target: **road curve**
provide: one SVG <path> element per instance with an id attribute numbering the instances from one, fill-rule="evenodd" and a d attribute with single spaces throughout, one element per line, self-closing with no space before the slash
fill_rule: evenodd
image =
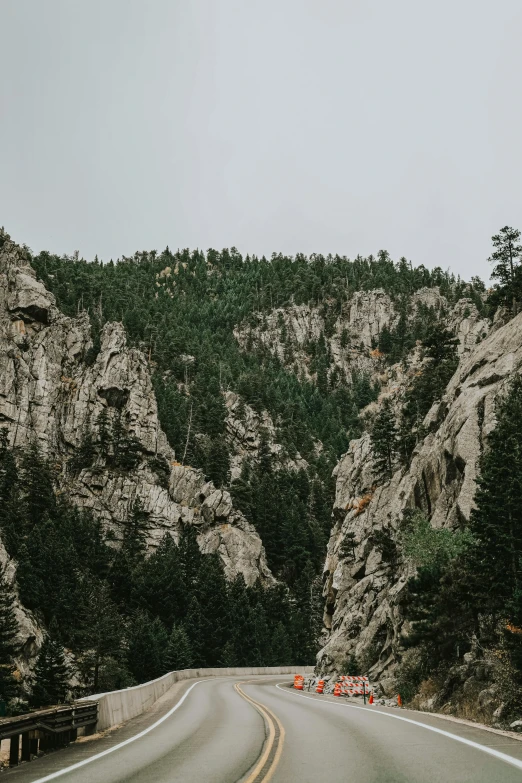
<path id="1" fill-rule="evenodd" d="M 79 743 L 2 774 L 8 783 L 49 783 L 54 780 L 66 783 L 243 783 L 314 783 L 324 780 L 333 783 L 451 783 L 513 783 L 522 781 L 522 741 L 408 710 L 361 709 L 343 699 L 298 692 L 278 685 L 283 677 L 245 677 L 209 678 L 197 683 L 178 683 L 150 713 L 133 720 L 109 736 L 94 741 Z"/>

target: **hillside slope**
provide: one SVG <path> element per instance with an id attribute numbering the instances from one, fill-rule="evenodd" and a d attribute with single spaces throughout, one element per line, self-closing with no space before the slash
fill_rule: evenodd
<path id="1" fill-rule="evenodd" d="M 495 323 L 489 335 L 473 348 L 465 350 L 441 400 L 435 401 L 423 424 L 427 436 L 415 447 L 410 465 L 396 465 L 393 475 L 386 482 L 376 475 L 369 432 L 352 442 L 336 468 L 335 522 L 330 538 L 324 572 L 326 605 L 324 646 L 317 657 L 322 671 L 341 670 L 349 659 L 358 661 L 391 692 L 397 687 L 396 672 L 407 651 L 411 627 L 405 618 L 404 601 L 408 591 L 408 581 L 416 572 L 415 564 L 401 553 L 404 521 L 413 510 L 420 511 L 435 530 L 445 529 L 459 531 L 468 527 L 473 509 L 481 460 L 489 437 L 496 425 L 496 402 L 505 395 L 511 381 L 519 375 L 522 364 L 522 313 L 503 325 Z M 492 670 L 484 677 L 484 653 L 468 639 L 471 651 L 464 663 L 455 658 L 462 668 L 452 675 L 454 684 L 442 690 L 445 700 L 450 700 L 455 687 L 475 687 L 474 698 L 486 710 L 481 717 L 490 719 L 495 708 L 502 704 L 503 695 L 491 687 Z M 378 410 L 388 398 L 399 404 L 405 387 L 399 382 L 385 388 L 377 404 Z M 433 687 L 429 704 L 433 703 L 438 689 Z M 350 557 L 342 545 L 350 541 Z M 476 678 L 477 667 L 483 674 Z"/>
<path id="2" fill-rule="evenodd" d="M 475 369 L 466 372 L 467 362 L 511 326 L 490 321 L 488 300 L 480 280 L 468 285 L 437 268 L 431 272 L 380 252 L 377 258 L 311 257 L 242 258 L 238 251 L 153 251 L 107 263 L 32 253 L 1 234 L 2 295 L 0 301 L 0 413 L 8 447 L 21 469 L 17 492 L 23 498 L 34 447 L 44 461 L 60 502 L 52 512 L 58 520 L 63 502 L 101 522 L 102 567 L 93 553 L 87 581 L 101 579 L 128 630 L 136 617 L 154 624 L 158 645 L 175 620 L 176 643 L 194 645 L 204 660 L 261 660 L 266 645 L 276 664 L 291 654 L 305 661 L 319 645 L 321 602 L 320 570 L 324 562 L 325 621 L 318 662 L 323 671 L 341 670 L 350 660 L 390 685 L 403 656 L 402 638 L 409 632 L 402 605 L 404 587 L 416 569 L 400 552 L 405 511 L 422 510 L 436 527 L 459 528 L 469 519 L 480 448 L 476 421 L 483 404 L 470 395 Z M 37 618 L 17 603 L 33 640 L 58 609 L 30 591 L 34 569 L 44 569 L 36 544 L 32 554 L 10 520 L 3 521 L 7 549 L 21 559 L 22 592 Z M 386 480 L 376 471 L 371 432 L 387 405 L 401 423 L 401 452 Z M 214 590 L 222 621 L 219 644 L 213 643 L 214 623 L 205 606 L 218 573 L 194 554 L 186 532 L 194 532 L 201 552 L 218 557 L 228 581 Z M 75 559 L 80 556 L 82 520 L 65 513 Z M 82 631 L 70 626 L 65 635 L 75 654 L 87 655 Z M 24 526 L 24 537 L 40 530 L 39 509 Z M 175 603 L 175 610 L 157 599 L 157 578 Z M 438 401 L 455 369 L 463 382 Z M 440 349 L 444 360 L 432 376 L 433 353 Z M 165 535 L 179 544 L 174 552 L 165 547 Z M 499 344 L 497 360 L 511 349 Z M 248 650 L 241 638 L 253 634 Z M 495 389 L 500 379 L 479 388 Z M 125 630 L 123 645 L 134 643 Z"/>
<path id="3" fill-rule="evenodd" d="M 158 421 L 157 405 L 146 359 L 140 350 L 128 348 L 123 325 L 109 322 L 103 328 L 99 353 L 93 357 L 89 318 L 85 312 L 77 318 L 68 318 L 59 312 L 53 296 L 37 281 L 20 248 L 5 240 L 0 253 L 1 292 L 0 309 L 1 342 L 0 347 L 0 417 L 9 431 L 10 444 L 14 447 L 23 446 L 35 438 L 43 453 L 55 459 L 59 486 L 78 507 L 91 509 L 120 540 L 133 505 L 138 500 L 149 519 L 148 534 L 150 546 L 157 545 L 167 530 L 177 539 L 184 525 L 194 525 L 198 531 L 198 542 L 204 552 L 219 551 L 229 579 L 242 573 L 248 585 L 259 579 L 271 581 L 260 540 L 254 529 L 233 506 L 228 492 L 216 489 L 200 472 L 177 462 Z M 86 455 L 81 465 L 71 466 L 72 459 L 87 443 L 93 446 L 90 462 Z M 132 453 L 126 464 L 117 459 L 126 448 Z M 105 443 L 102 428 L 113 432 Z M 113 440 L 115 425 L 118 429 L 118 443 Z"/>

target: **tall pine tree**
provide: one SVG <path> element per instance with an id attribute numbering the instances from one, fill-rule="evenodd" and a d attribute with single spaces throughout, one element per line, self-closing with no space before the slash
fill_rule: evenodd
<path id="1" fill-rule="evenodd" d="M 517 297 L 520 293 L 520 277 L 517 273 L 522 253 L 522 247 L 519 243 L 521 232 L 506 225 L 500 230 L 499 234 L 492 236 L 492 242 L 495 249 L 489 260 L 495 264 L 491 277 L 498 279 L 505 293 L 506 299 L 511 302 L 513 316 L 517 314 Z"/>
<path id="2" fill-rule="evenodd" d="M 70 671 L 66 661 L 63 648 L 59 640 L 58 629 L 56 623 L 52 622 L 39 654 L 34 671 L 34 681 L 31 701 L 34 707 L 50 706 L 64 702 L 69 688 L 69 681 Z"/>
<path id="3" fill-rule="evenodd" d="M 14 676 L 15 670 L 13 659 L 18 650 L 16 642 L 16 636 L 18 632 L 18 623 L 15 616 L 14 605 L 15 598 L 11 585 L 6 576 L 5 568 L 0 575 L 0 701 L 7 702 L 18 693 L 18 683 Z"/>
<path id="4" fill-rule="evenodd" d="M 479 580 L 483 608 L 505 613 L 506 618 L 518 626 L 522 625 L 522 377 L 517 375 L 504 398 L 499 401 L 497 408 L 497 426 L 488 437 L 488 448 L 482 459 L 481 472 L 475 497 L 475 506 L 471 518 L 471 529 L 479 543 L 475 550 L 474 570 Z"/>
<path id="5" fill-rule="evenodd" d="M 182 670 L 191 668 L 193 661 L 191 648 L 189 638 L 182 624 L 177 625 L 173 625 L 168 642 L 166 660 L 166 665 L 170 671 Z"/>
<path id="6" fill-rule="evenodd" d="M 374 468 L 379 477 L 385 480 L 391 478 L 393 472 L 393 468 L 398 449 L 398 431 L 395 417 L 390 399 L 385 398 L 380 410 L 375 419 L 370 434 Z"/>

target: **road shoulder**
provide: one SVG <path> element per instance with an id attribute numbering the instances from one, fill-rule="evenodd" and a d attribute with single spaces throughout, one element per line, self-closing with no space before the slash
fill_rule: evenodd
<path id="1" fill-rule="evenodd" d="M 146 711 L 124 723 L 93 735 L 81 738 L 67 747 L 44 755 L 30 762 L 22 763 L 17 767 L 2 772 L 2 777 L 15 783 L 29 783 L 64 768 L 82 762 L 123 742 L 148 729 L 177 705 L 190 687 L 200 680 L 194 678 L 177 682 Z"/>
<path id="2" fill-rule="evenodd" d="M 517 759 L 522 760 L 522 748 L 521 737 L 513 732 L 504 731 L 470 721 L 449 716 L 401 708 L 384 707 L 380 705 L 364 706 L 362 702 L 353 698 L 335 697 L 329 694 L 321 695 L 306 691 L 294 691 L 291 682 L 278 683 L 279 688 L 299 698 L 304 696 L 308 699 L 316 700 L 320 703 L 327 703 L 383 715 L 402 718 L 418 725 L 424 725 L 427 729 L 432 728 L 452 735 L 470 740 L 486 747 L 497 748 Z"/>

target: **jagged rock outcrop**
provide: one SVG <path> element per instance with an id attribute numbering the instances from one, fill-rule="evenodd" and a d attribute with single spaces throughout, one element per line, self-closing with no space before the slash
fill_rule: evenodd
<path id="1" fill-rule="evenodd" d="M 2 233 L 0 237 L 0 426 L 8 427 L 10 444 L 18 447 L 36 439 L 42 452 L 53 458 L 60 488 L 78 507 L 91 509 L 119 539 L 135 501 L 139 500 L 149 518 L 148 545 L 154 547 L 166 532 L 177 538 L 185 525 L 195 525 L 202 552 L 219 552 L 229 579 L 241 572 L 249 585 L 259 579 L 266 584 L 274 580 L 267 566 L 261 541 L 254 529 L 233 505 L 229 493 L 215 488 L 198 470 L 178 464 L 161 428 L 147 360 L 141 351 L 128 347 L 123 325 L 109 322 L 103 328 L 99 353 L 93 356 L 89 317 L 85 312 L 75 318 L 66 317 L 57 309 L 54 298 L 37 279 L 23 250 Z M 98 456 L 90 464 L 73 467 L 74 458 L 88 441 L 98 445 L 103 437 L 102 428 L 116 424 L 133 445 L 135 459 L 131 468 L 123 469 Z"/>
<path id="2" fill-rule="evenodd" d="M 347 382 L 351 382 L 351 374 L 354 369 L 372 374 L 380 365 L 378 355 L 372 355 L 372 338 L 376 337 L 385 324 L 389 326 L 394 317 L 393 305 L 388 295 L 380 289 L 372 292 L 356 292 L 351 301 L 344 305 L 342 315 L 335 320 L 331 336 L 326 339 L 326 346 L 331 358 L 331 371 L 335 367 L 344 374 Z M 310 346 L 325 336 L 326 326 L 325 320 L 319 309 L 305 305 L 294 306 L 287 308 L 279 308 L 267 314 L 260 314 L 256 326 L 239 325 L 233 332 L 243 350 L 249 350 L 252 345 L 263 345 L 297 374 L 309 380 L 315 376 L 311 368 Z"/>
<path id="3" fill-rule="evenodd" d="M 357 291 L 343 305 L 341 313 L 328 328 L 321 309 L 305 305 L 296 305 L 286 308 L 278 308 L 267 314 L 258 314 L 255 324 L 240 324 L 233 332 L 242 349 L 247 350 L 256 345 L 262 345 L 297 374 L 309 380 L 315 376 L 311 368 L 310 346 L 323 338 L 330 362 L 329 375 L 336 370 L 347 383 L 351 382 L 353 372 L 365 373 L 377 381 L 382 369 L 382 354 L 374 349 L 384 328 L 392 329 L 398 324 L 399 314 L 391 297 L 382 288 L 366 291 Z M 437 318 L 443 320 L 459 339 L 459 355 L 468 352 L 489 333 L 491 326 L 488 320 L 480 315 L 474 302 L 468 298 L 461 299 L 452 307 L 437 287 L 430 288 L 424 287 L 413 293 L 410 300 L 409 319 L 414 319 L 420 306 L 431 309 Z"/>
<path id="4" fill-rule="evenodd" d="M 340 670 L 351 653 L 370 666 L 373 677 L 386 678 L 393 670 L 401 651 L 401 635 L 405 630 L 400 608 L 400 597 L 411 571 L 408 565 L 395 566 L 385 560 L 374 539 L 377 531 L 385 531 L 393 541 L 397 539 L 397 532 L 405 509 L 419 508 L 428 515 L 433 526 L 452 528 L 470 519 L 481 453 L 487 436 L 495 426 L 495 400 L 505 389 L 513 374 L 519 372 L 522 364 L 522 314 L 483 337 L 489 325 L 474 314 L 470 304 L 460 305 L 464 325 L 455 331 L 464 336 L 460 363 L 441 401 L 433 405 L 424 422 L 428 435 L 416 449 L 409 469 L 397 469 L 390 481 L 379 485 L 373 473 L 368 433 L 352 443 L 336 468 L 336 492 L 334 519 L 324 571 L 326 607 L 325 616 L 325 644 L 319 655 L 319 665 L 325 671 Z M 348 533 L 355 535 L 354 559 L 342 556 L 342 543 Z"/>
<path id="5" fill-rule="evenodd" d="M 272 419 L 268 412 L 264 411 L 260 414 L 242 400 L 240 396 L 228 390 L 225 394 L 225 402 L 227 410 L 226 423 L 226 434 L 231 453 L 231 480 L 237 479 L 240 475 L 244 462 L 258 462 L 262 434 L 266 436 L 267 447 L 273 461 L 274 469 L 285 469 L 291 471 L 296 471 L 307 468 L 308 464 L 298 453 L 291 459 L 285 452 L 282 445 L 277 441 L 277 433 Z"/>
<path id="6" fill-rule="evenodd" d="M 455 334 L 459 341 L 457 348 L 459 355 L 472 351 L 478 343 L 487 337 L 491 329 L 491 325 L 488 319 L 481 317 L 476 306 L 471 299 L 466 298 L 462 298 L 454 305 L 448 318 L 448 326 Z"/>

